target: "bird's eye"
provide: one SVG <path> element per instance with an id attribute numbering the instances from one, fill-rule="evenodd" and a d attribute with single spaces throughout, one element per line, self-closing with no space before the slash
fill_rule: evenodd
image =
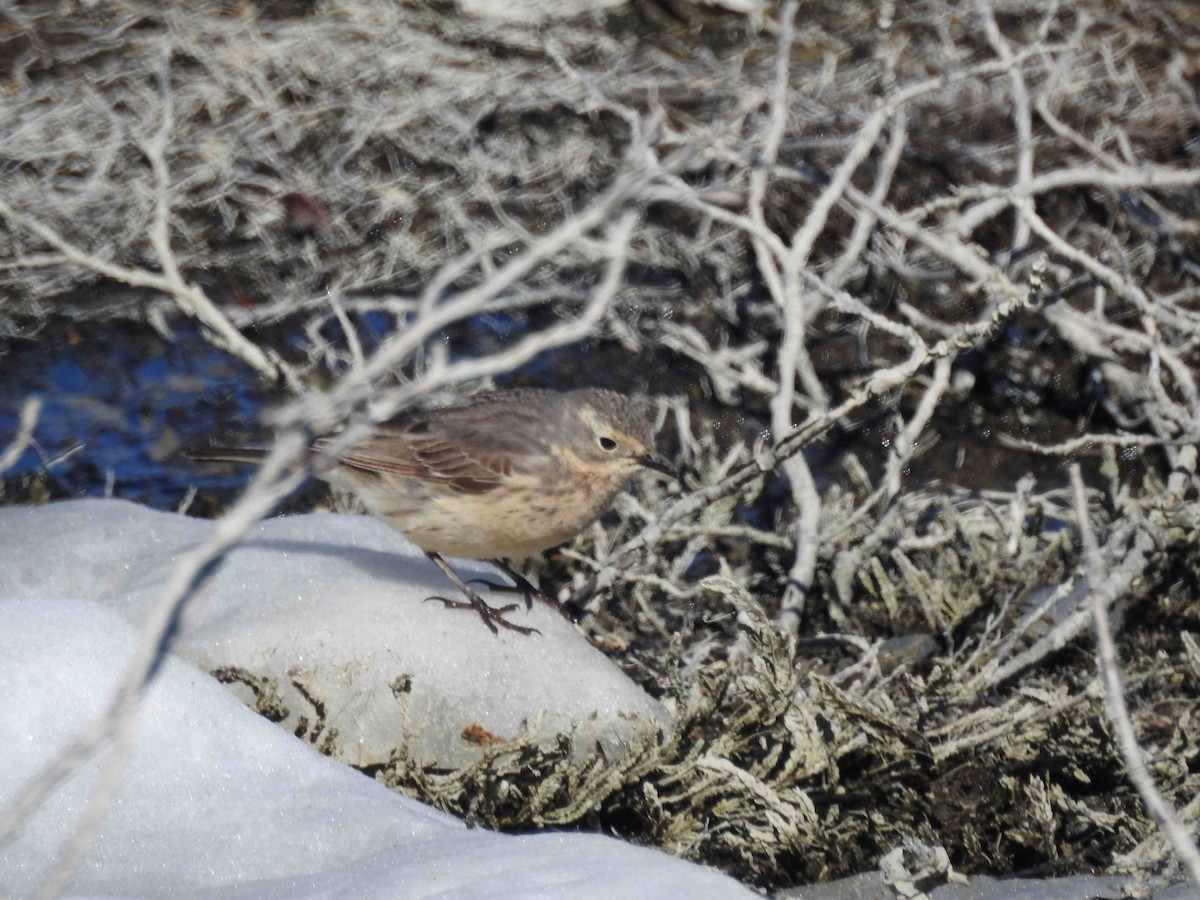
<path id="1" fill-rule="evenodd" d="M 598 441 L 600 448 L 606 452 L 611 452 L 617 450 L 617 442 L 608 436 L 599 436 Z"/>

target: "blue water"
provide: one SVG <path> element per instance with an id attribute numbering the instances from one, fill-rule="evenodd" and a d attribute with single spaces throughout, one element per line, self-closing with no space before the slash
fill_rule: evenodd
<path id="1" fill-rule="evenodd" d="M 5 477 L 10 482 L 43 469 L 54 496 L 99 496 L 108 493 L 167 509 L 179 503 L 191 484 L 212 488 L 230 487 L 228 477 L 201 473 L 179 454 L 180 447 L 204 445 L 227 429 L 245 430 L 268 400 L 253 372 L 211 347 L 193 331 L 178 331 L 172 343 L 138 327 L 110 328 L 83 336 L 84 325 L 45 330 L 35 341 L 10 343 L 0 361 L 0 444 L 7 445 L 17 426 L 17 417 L 25 397 L 35 394 L 43 399 L 43 409 L 34 433 L 38 446 L 28 448 Z"/>
<path id="2" fill-rule="evenodd" d="M 147 328 L 131 324 L 60 323 L 47 327 L 34 339 L 0 346 L 0 447 L 6 446 L 16 429 L 21 405 L 29 395 L 40 395 L 45 403 L 34 435 L 39 446 L 28 448 L 14 467 L 2 476 L 11 487 L 34 473 L 42 472 L 51 498 L 113 495 L 167 510 L 176 507 L 192 488 L 227 502 L 244 486 L 247 473 L 192 462 L 181 450 L 231 442 L 269 443 L 270 435 L 259 423 L 265 406 L 285 399 L 282 393 L 269 391 L 251 369 L 210 346 L 187 321 L 177 321 L 170 341 Z M 698 375 L 629 355 L 617 348 L 584 342 L 547 353 L 498 382 L 502 385 L 569 387 L 583 384 L 651 393 L 665 392 L 668 381 L 680 388 Z M 468 348 L 473 355 L 498 349 L 519 338 L 524 326 L 503 315 L 485 315 L 469 322 L 452 343 L 451 356 Z M 387 334 L 379 317 L 364 317 L 357 326 L 367 353 Z M 285 348 L 304 340 L 298 330 L 276 336 Z"/>

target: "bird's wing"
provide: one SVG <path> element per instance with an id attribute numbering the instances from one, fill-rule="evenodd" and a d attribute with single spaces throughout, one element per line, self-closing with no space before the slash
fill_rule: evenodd
<path id="1" fill-rule="evenodd" d="M 439 483 L 462 493 L 485 493 L 496 488 L 514 471 L 517 461 L 544 449 L 537 437 L 540 423 L 522 405 L 471 402 L 430 412 L 407 414 L 378 425 L 371 435 L 339 457 L 341 464 L 363 471 L 392 474 Z M 321 439 L 315 446 L 319 450 L 326 441 Z"/>

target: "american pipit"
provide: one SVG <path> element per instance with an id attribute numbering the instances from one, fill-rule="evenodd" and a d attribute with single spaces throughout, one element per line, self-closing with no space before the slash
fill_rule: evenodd
<path id="1" fill-rule="evenodd" d="M 476 394 L 439 410 L 406 413 L 376 426 L 363 441 L 337 455 L 335 464 L 318 473 L 322 479 L 356 493 L 369 511 L 416 543 L 466 597 L 466 602 L 435 598 L 450 607 L 475 609 L 493 633 L 498 625 L 524 634 L 534 631 L 503 618 L 515 606 L 492 607 L 444 561 L 443 555 L 490 560 L 513 578 L 529 604 L 539 593 L 503 560 L 530 556 L 568 541 L 605 512 L 624 485 L 644 466 L 675 476 L 671 465 L 656 452 L 651 423 L 644 406 L 619 393 L 595 388 L 563 392 L 525 389 Z M 263 458 L 262 450 L 214 448 L 189 454 L 199 460 L 251 462 Z M 333 439 L 323 437 L 313 444 L 314 453 L 328 452 Z"/>

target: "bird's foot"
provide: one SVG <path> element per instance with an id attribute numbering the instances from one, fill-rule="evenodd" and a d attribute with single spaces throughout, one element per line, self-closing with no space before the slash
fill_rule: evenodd
<path id="1" fill-rule="evenodd" d="M 489 561 L 513 581 L 513 585 L 509 585 L 490 581 L 485 579 L 476 579 L 475 583 L 485 584 L 492 590 L 504 593 L 522 593 L 527 609 L 531 609 L 535 599 L 562 613 L 563 609 L 557 599 L 543 592 L 526 578 L 510 566 L 504 559 L 498 558 Z"/>
<path id="2" fill-rule="evenodd" d="M 473 609 L 478 613 L 486 626 L 495 634 L 499 633 L 497 626 L 523 634 L 541 634 L 537 629 L 519 625 L 506 619 L 505 615 L 518 609 L 519 604 L 507 604 L 501 607 L 492 607 L 475 592 L 469 589 L 463 592 L 468 599 L 464 601 L 454 600 L 440 596 L 432 596 L 425 599 L 439 601 L 448 609 Z"/>
<path id="3" fill-rule="evenodd" d="M 516 585 L 510 585 L 483 579 L 471 579 L 466 583 L 483 585 L 496 593 L 518 593 L 522 595 L 527 610 L 532 609 L 533 601 L 537 600 L 547 605 L 557 609 L 560 605 L 557 600 L 543 593 L 525 579 L 521 578 Z"/>

